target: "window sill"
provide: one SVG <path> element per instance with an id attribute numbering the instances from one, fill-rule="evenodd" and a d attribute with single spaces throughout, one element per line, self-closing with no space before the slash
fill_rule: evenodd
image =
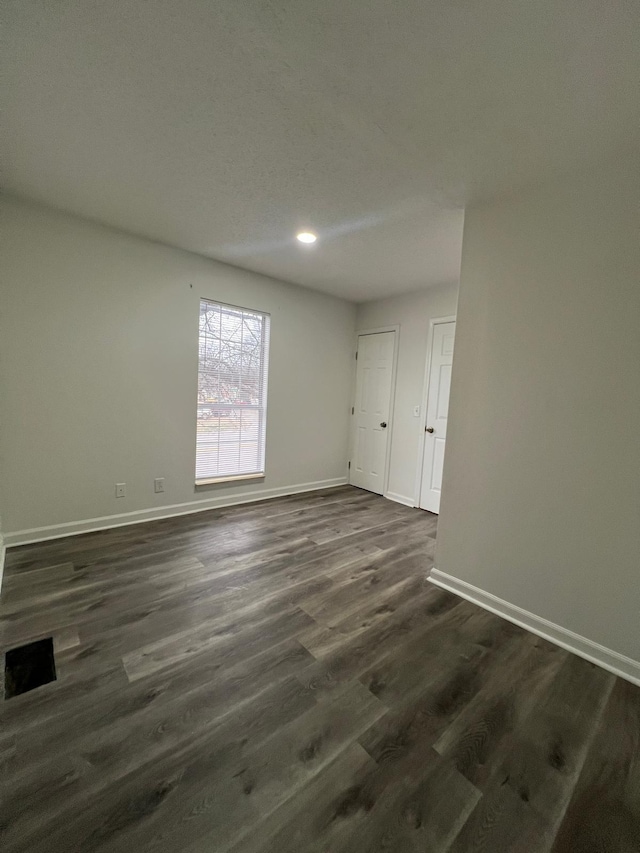
<path id="1" fill-rule="evenodd" d="M 264 479 L 266 473 L 262 472 L 263 473 L 258 473 L 214 478 L 198 479 L 195 481 L 195 485 L 198 486 L 208 485 L 222 483 L 239 482 L 247 480 Z"/>

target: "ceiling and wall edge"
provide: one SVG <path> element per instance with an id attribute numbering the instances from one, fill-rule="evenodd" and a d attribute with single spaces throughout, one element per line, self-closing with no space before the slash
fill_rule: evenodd
<path id="1" fill-rule="evenodd" d="M 81 215 L 71 210 L 53 205 L 38 199 L 1 190 L 0 198 L 9 203 L 13 202 L 67 217 L 93 226 L 102 228 L 119 235 L 131 238 L 186 254 L 202 260 L 212 262 L 231 269 L 258 276 L 269 281 L 294 287 L 299 288 L 355 305 L 359 303 L 341 296 L 336 295 L 320 289 L 289 280 L 275 277 L 237 264 L 233 264 L 199 252 L 141 234 L 98 219 Z"/>

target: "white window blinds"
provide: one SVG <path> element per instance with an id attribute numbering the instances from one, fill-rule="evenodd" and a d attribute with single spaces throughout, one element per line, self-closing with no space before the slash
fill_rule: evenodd
<path id="1" fill-rule="evenodd" d="M 208 301 L 200 300 L 196 472 L 196 483 L 263 475 L 265 468 L 266 401 L 270 318 L 267 314 Z"/>

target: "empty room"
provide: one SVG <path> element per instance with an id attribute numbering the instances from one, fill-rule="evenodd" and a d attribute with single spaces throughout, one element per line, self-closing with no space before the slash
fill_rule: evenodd
<path id="1" fill-rule="evenodd" d="M 371 0 L 0 0 L 2 93 L 0 267 L 0 850 L 9 853 L 640 853 L 640 4 L 589 0 Z"/>

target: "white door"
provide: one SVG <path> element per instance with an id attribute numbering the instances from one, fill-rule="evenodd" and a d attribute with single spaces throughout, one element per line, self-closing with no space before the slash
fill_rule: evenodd
<path id="1" fill-rule="evenodd" d="M 446 437 L 451 375 L 455 333 L 455 321 L 435 324 L 433 328 L 425 428 L 425 440 L 420 499 L 419 507 L 435 513 L 439 513 Z"/>
<path id="2" fill-rule="evenodd" d="M 350 469 L 350 483 L 379 494 L 383 494 L 390 432 L 390 408 L 395 331 L 362 335 L 358 337 L 355 404 L 352 415 L 352 449 Z"/>

